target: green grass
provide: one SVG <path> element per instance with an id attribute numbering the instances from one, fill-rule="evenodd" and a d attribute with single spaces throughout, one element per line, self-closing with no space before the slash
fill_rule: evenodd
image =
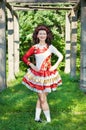
<path id="1" fill-rule="evenodd" d="M 79 84 L 78 77 L 77 80 L 71 79 L 73 80 L 71 80 L 69 75 L 62 73 L 61 74 L 63 81 L 63 85 L 58 87 L 57 91 L 52 93 L 48 95 L 48 101 L 50 106 L 52 121 L 51 123 L 38 123 L 34 122 L 34 118 L 35 108 L 37 97 L 36 93 L 33 92 L 29 90 L 23 85 L 21 83 L 22 78 L 24 74 L 23 72 L 20 72 L 15 81 L 13 81 L 8 84 L 8 88 L 4 90 L 4 91 L 0 93 L 0 130 L 85 130 L 86 128 L 86 95 L 81 91 L 79 87 Z M 42 114 L 42 119 L 45 120 L 43 113 Z"/>

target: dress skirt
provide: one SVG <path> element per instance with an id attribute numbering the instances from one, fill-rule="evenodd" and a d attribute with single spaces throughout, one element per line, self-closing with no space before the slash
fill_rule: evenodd
<path id="1" fill-rule="evenodd" d="M 27 73 L 25 75 L 22 80 L 22 83 L 28 88 L 33 91 L 40 93 L 45 92 L 49 92 L 50 94 L 51 91 L 55 91 L 58 86 L 62 84 L 62 80 L 58 71 L 57 70 L 51 71 L 45 70 L 47 71 L 39 70 L 41 71 L 36 71 L 30 68 L 31 69 L 28 69 Z"/>

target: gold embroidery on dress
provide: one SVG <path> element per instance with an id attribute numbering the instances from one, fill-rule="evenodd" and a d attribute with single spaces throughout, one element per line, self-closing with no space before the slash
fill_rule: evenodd
<path id="1" fill-rule="evenodd" d="M 60 75 L 58 74 L 57 73 L 55 77 L 49 77 L 47 80 L 46 77 L 38 77 L 34 76 L 31 72 L 29 72 L 24 76 L 28 79 L 26 80 L 29 80 L 33 82 L 42 84 L 47 85 L 58 81 L 59 78 L 60 80 Z"/>

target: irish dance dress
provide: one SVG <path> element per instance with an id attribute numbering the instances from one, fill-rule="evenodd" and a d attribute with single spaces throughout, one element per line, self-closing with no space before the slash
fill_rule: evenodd
<path id="1" fill-rule="evenodd" d="M 22 83 L 28 88 L 34 91 L 39 93 L 44 92 L 51 92 L 52 90 L 55 91 L 58 86 L 62 84 L 62 82 L 61 78 L 57 69 L 56 69 L 52 71 L 49 70 L 51 66 L 51 54 L 53 53 L 58 56 L 57 53 L 57 49 L 52 45 L 49 46 L 45 45 L 35 44 L 37 45 L 33 45 L 22 58 L 23 62 L 27 64 L 31 62 L 27 59 L 32 55 L 35 55 L 36 68 L 37 66 L 38 70 L 37 71 L 32 69 L 33 68 L 29 68 L 27 71 L 27 72 L 23 78 Z"/>

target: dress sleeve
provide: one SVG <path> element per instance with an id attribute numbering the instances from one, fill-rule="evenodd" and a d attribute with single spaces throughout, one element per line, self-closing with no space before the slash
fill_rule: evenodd
<path id="1" fill-rule="evenodd" d="M 30 61 L 28 59 L 30 56 L 34 54 L 34 46 L 32 46 L 24 55 L 22 58 L 22 60 L 25 64 L 29 65 L 30 63 Z"/>
<path id="2" fill-rule="evenodd" d="M 52 45 L 51 44 L 50 51 L 51 49 L 51 53 L 53 53 L 58 57 L 60 57 L 62 55 L 58 50 L 57 48 Z"/>
<path id="3" fill-rule="evenodd" d="M 53 52 L 58 58 L 58 59 L 54 66 L 53 65 L 53 69 L 56 69 L 62 60 L 63 59 L 63 55 L 57 50 L 59 49 L 56 49 L 52 44 L 50 48 L 52 54 Z"/>

